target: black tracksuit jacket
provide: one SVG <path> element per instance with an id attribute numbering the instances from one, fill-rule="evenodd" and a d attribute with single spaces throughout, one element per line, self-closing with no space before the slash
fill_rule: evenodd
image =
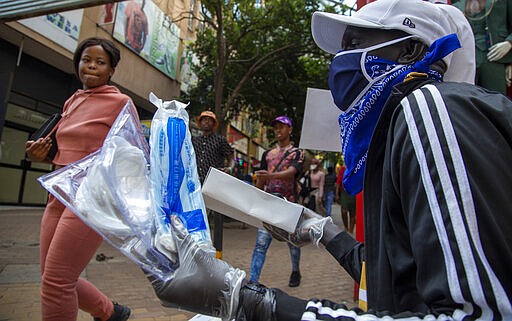
<path id="1" fill-rule="evenodd" d="M 360 279 L 362 261 L 366 260 L 366 274 L 368 311 L 348 310 L 342 305 L 325 300 L 309 300 L 301 320 L 377 320 L 386 315 L 391 320 L 512 320 L 512 102 L 506 97 L 466 83 L 432 83 L 428 81 L 414 80 L 396 85 L 382 112 L 370 143 L 364 183 L 364 209 L 365 245 L 357 242 L 343 231 L 325 247 L 356 280 Z"/>

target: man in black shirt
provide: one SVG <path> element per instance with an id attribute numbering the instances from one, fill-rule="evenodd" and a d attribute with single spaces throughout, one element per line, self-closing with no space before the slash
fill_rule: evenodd
<path id="1" fill-rule="evenodd" d="M 211 111 L 203 111 L 199 116 L 197 121 L 202 131 L 202 135 L 192 137 L 192 141 L 196 155 L 196 161 L 200 181 L 202 185 L 211 167 L 217 168 L 231 174 L 233 173 L 234 160 L 233 159 L 233 149 L 229 144 L 225 137 L 214 132 L 218 126 L 218 122 L 215 114 Z M 223 232 L 223 215 L 210 210 L 208 216 L 211 223 L 213 219 L 213 242 L 214 246 L 218 252 L 219 257 L 221 257 Z"/>
<path id="2" fill-rule="evenodd" d="M 233 158 L 233 149 L 227 141 L 226 137 L 215 133 L 214 130 L 218 127 L 218 122 L 215 114 L 210 111 L 203 111 L 198 118 L 198 123 L 203 133 L 199 136 L 192 137 L 192 141 L 196 155 L 199 177 L 202 185 L 210 167 L 214 167 L 231 173 L 234 165 Z"/>

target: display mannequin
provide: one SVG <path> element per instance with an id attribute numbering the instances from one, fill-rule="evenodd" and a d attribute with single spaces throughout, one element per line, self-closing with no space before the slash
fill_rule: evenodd
<path id="1" fill-rule="evenodd" d="M 460 0 L 458 1 L 453 1 L 453 5 L 462 10 L 472 27 L 475 39 L 476 59 L 477 70 L 476 75 L 476 84 L 488 89 L 497 91 L 506 94 L 506 87 L 510 84 L 512 77 L 512 0 Z"/>

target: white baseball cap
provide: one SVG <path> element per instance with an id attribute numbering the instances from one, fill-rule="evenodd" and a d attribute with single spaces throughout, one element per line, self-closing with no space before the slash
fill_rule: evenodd
<path id="1" fill-rule="evenodd" d="M 474 83 L 476 66 L 475 61 L 475 49 L 473 32 L 466 18 L 460 10 L 450 5 L 436 4 L 420 0 L 377 0 L 366 5 L 352 15 L 348 16 L 324 12 L 314 12 L 312 19 L 312 35 L 317 45 L 323 50 L 335 55 L 341 48 L 341 42 L 347 26 L 375 29 L 394 30 L 400 30 L 417 37 L 429 46 L 436 40 L 452 33 L 456 33 L 461 43 L 462 47 L 443 59 L 448 64 L 448 69 L 444 76 L 445 81 L 453 81 Z"/>

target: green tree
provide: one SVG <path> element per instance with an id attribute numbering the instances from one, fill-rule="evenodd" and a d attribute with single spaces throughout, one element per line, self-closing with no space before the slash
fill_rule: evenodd
<path id="1" fill-rule="evenodd" d="M 241 108 L 248 108 L 251 113 L 251 118 L 267 122 L 278 115 L 286 114 L 295 122 L 294 137 L 299 137 L 307 87 L 327 88 L 327 79 L 330 56 L 319 50 L 312 39 L 310 23 L 313 12 L 317 10 L 336 10 L 316 1 L 302 0 L 282 0 L 261 2 L 260 6 L 253 0 L 232 1 L 206 0 L 202 2 L 202 15 L 201 20 L 205 27 L 197 35 L 197 39 L 191 48 L 201 62 L 194 69 L 199 81 L 185 98 L 191 102 L 190 113 L 196 114 L 205 109 L 211 109 L 216 113 L 221 123 L 239 112 Z"/>

